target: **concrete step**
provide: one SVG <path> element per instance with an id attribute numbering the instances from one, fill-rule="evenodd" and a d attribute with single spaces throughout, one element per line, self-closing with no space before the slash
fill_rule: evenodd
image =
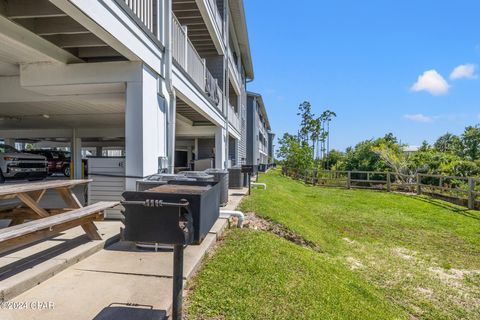
<path id="1" fill-rule="evenodd" d="M 96 241 L 90 241 L 81 227 L 74 228 L 61 233 L 58 236 L 37 242 L 31 245 L 8 252 L 0 256 L 0 301 L 8 301 L 22 293 L 32 288 L 71 266 L 99 251 L 118 240 L 120 228 L 123 224 L 118 221 L 103 221 L 101 222 L 95 222 L 103 239 Z"/>

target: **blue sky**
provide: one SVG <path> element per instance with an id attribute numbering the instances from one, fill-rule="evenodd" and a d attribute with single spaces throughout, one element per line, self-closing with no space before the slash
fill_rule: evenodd
<path id="1" fill-rule="evenodd" d="M 477 76 L 480 59 L 480 1 L 476 0 L 296 0 L 245 0 L 246 11 L 256 79 L 247 89 L 263 94 L 273 129 L 279 137 L 285 132 L 295 133 L 298 127 L 297 106 L 304 100 L 310 101 L 317 115 L 327 108 L 336 112 L 339 117 L 332 122 L 331 144 L 333 148 L 342 150 L 362 140 L 382 136 L 387 132 L 392 132 L 404 143 L 419 145 L 424 140 L 431 142 L 447 131 L 460 134 L 465 126 L 480 123 L 480 81 Z"/>

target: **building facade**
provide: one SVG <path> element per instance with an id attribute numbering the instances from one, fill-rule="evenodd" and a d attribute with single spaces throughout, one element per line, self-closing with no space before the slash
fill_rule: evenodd
<path id="1" fill-rule="evenodd" d="M 136 180 L 158 172 L 160 165 L 172 173 L 177 168 L 194 167 L 195 161 L 210 160 L 213 167 L 222 168 L 237 164 L 246 159 L 247 105 L 246 83 L 254 78 L 243 0 L 21 0 L 0 2 L 0 139 L 11 143 L 25 142 L 59 146 L 67 145 L 72 149 L 74 177 L 79 177 L 82 165 L 81 148 L 112 149 L 121 149 L 125 157 L 126 189 L 133 189 Z"/>
<path id="2" fill-rule="evenodd" d="M 247 153 L 246 164 L 255 165 L 263 165 L 267 166 L 273 162 L 273 141 L 274 135 L 271 131 L 271 128 L 263 99 L 261 95 L 257 93 L 249 92 L 247 94 L 247 139 L 245 140 Z"/>

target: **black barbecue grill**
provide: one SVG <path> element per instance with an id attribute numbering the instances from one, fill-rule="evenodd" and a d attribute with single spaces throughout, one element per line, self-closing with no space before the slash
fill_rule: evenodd
<path id="1" fill-rule="evenodd" d="M 122 193 L 125 200 L 121 203 L 124 207 L 125 227 L 122 237 L 125 241 L 170 244 L 174 245 L 173 305 L 172 314 L 172 319 L 181 319 L 182 311 L 183 267 L 183 254 L 184 246 L 192 244 L 197 245 L 201 243 L 215 223 L 219 216 L 220 185 L 216 182 L 200 183 L 190 182 L 194 185 L 189 185 L 184 182 L 171 181 L 166 185 L 162 185 L 142 192 L 128 192 Z"/>

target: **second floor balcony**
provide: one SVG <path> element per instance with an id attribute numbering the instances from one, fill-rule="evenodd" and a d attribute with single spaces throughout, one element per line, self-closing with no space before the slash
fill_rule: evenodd
<path id="1" fill-rule="evenodd" d="M 219 86 L 218 79 L 214 78 L 207 67 L 205 58 L 202 58 L 195 48 L 188 36 L 187 27 L 181 25 L 177 18 L 174 15 L 172 31 L 173 51 L 173 57 L 176 63 L 191 79 L 200 90 L 208 96 L 212 104 L 223 114 L 226 114 L 222 104 L 223 100 L 223 93 Z"/>

